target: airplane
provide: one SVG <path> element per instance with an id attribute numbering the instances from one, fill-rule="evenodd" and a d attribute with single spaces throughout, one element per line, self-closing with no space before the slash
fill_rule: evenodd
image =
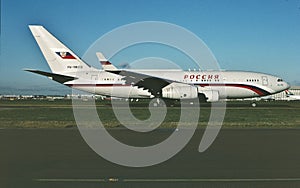
<path id="1" fill-rule="evenodd" d="M 285 90 L 286 96 L 288 99 L 289 100 L 300 100 L 300 95 L 295 95 L 291 92 L 287 90 Z"/>
<path id="2" fill-rule="evenodd" d="M 279 77 L 263 73 L 243 71 L 192 71 L 157 69 L 152 70 L 146 69 L 142 70 L 128 69 L 119 69 L 112 64 L 102 53 L 96 53 L 103 69 L 98 69 L 91 66 L 86 63 L 50 33 L 42 25 L 29 25 L 29 28 L 50 68 L 51 72 L 32 69 L 24 69 L 27 71 L 45 76 L 66 86 L 91 93 L 111 97 L 135 99 L 144 98 L 170 99 L 174 100 L 195 99 L 203 99 L 207 102 L 215 102 L 226 99 L 236 99 L 266 96 L 284 91 L 290 87 L 288 83 L 284 81 Z"/>

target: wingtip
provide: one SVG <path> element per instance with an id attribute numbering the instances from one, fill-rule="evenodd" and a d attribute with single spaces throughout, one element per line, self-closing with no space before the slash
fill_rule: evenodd
<path id="1" fill-rule="evenodd" d="M 34 69 L 24 68 L 21 70 L 26 71 L 30 71 Z"/>

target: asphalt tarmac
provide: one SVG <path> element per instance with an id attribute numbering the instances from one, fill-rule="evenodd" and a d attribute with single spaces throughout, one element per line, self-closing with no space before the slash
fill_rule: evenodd
<path id="1" fill-rule="evenodd" d="M 56 187 L 68 188 L 113 187 L 198 187 L 273 187 L 300 187 L 300 129 L 241 129 L 222 129 L 212 146 L 203 153 L 199 153 L 197 149 L 204 130 L 199 129 L 185 148 L 174 157 L 164 163 L 149 167 L 141 168 L 132 168 L 120 166 L 107 161 L 95 153 L 84 141 L 77 129 L 0 129 L 0 187 L 7 188 L 14 187 L 37 187 L 41 188 Z M 166 137 L 171 133 L 172 129 L 162 129 L 144 138 L 121 129 L 113 129 L 109 131 L 116 137 L 122 138 L 130 143 L 148 144 Z"/>

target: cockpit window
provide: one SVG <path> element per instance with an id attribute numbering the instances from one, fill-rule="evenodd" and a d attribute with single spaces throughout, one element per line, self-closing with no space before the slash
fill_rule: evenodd
<path id="1" fill-rule="evenodd" d="M 283 79 L 279 78 L 278 77 L 277 82 L 283 82 Z"/>

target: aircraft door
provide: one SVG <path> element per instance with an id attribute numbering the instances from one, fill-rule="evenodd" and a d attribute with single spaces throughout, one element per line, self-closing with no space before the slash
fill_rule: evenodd
<path id="1" fill-rule="evenodd" d="M 266 76 L 262 76 L 262 85 L 267 86 L 268 84 L 268 77 Z"/>
<path id="2" fill-rule="evenodd" d="M 98 79 L 98 75 L 91 75 L 91 80 L 93 85 L 94 83 L 93 89 L 92 87 L 92 92 L 95 93 L 96 93 L 96 86 Z"/>
<path id="3" fill-rule="evenodd" d="M 98 75 L 91 75 L 91 80 L 94 81 L 98 80 Z"/>

